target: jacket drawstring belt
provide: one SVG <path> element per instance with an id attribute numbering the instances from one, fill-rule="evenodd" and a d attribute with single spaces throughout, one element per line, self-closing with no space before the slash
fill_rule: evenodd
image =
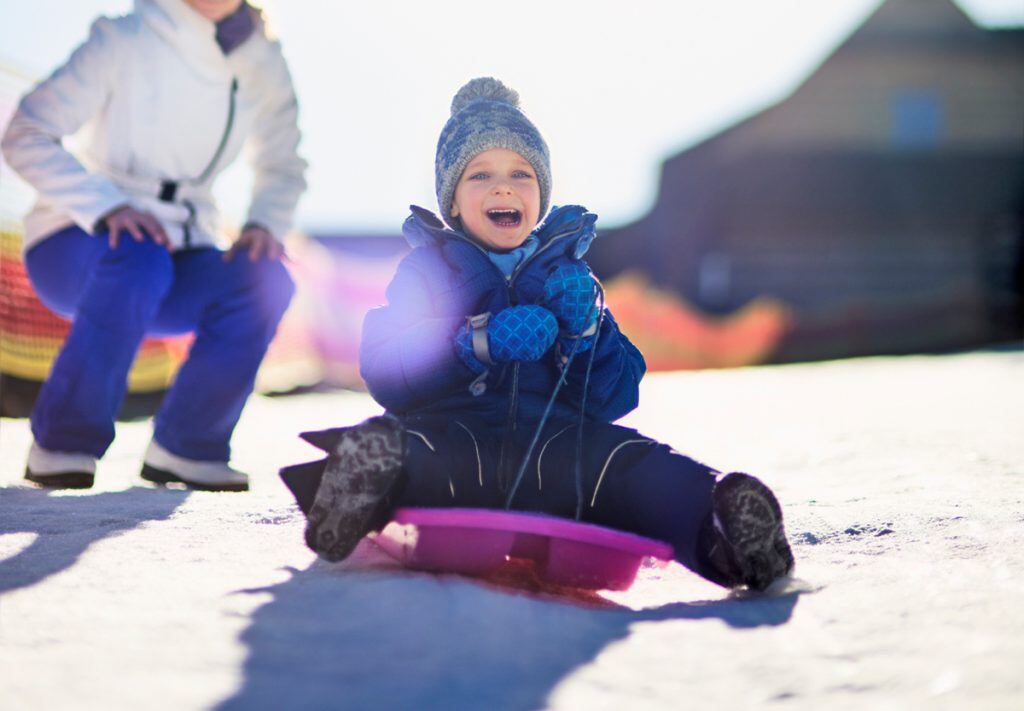
<path id="1" fill-rule="evenodd" d="M 192 229 L 195 225 L 197 212 L 193 203 L 189 200 L 182 200 L 181 204 L 186 207 L 189 213 L 189 217 L 182 226 L 183 232 L 183 247 L 188 250 L 192 245 Z"/>
<path id="2" fill-rule="evenodd" d="M 193 202 L 188 199 L 181 199 L 180 204 L 186 208 L 188 212 L 188 219 L 182 224 L 183 236 L 183 246 L 186 250 L 192 246 L 192 231 L 196 224 L 197 214 L 197 210 Z M 162 202 L 171 203 L 175 203 L 181 183 L 179 181 L 161 180 L 158 198 Z"/>

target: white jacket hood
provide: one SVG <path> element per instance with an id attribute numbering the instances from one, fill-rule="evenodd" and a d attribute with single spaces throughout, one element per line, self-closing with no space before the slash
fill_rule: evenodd
<path id="1" fill-rule="evenodd" d="M 147 26 L 177 50 L 180 57 L 199 73 L 212 79 L 230 75 L 227 59 L 216 43 L 216 24 L 206 19 L 189 7 L 184 0 L 134 0 L 135 12 Z"/>

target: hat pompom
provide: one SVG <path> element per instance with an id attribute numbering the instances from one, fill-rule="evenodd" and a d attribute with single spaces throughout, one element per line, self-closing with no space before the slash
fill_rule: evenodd
<path id="1" fill-rule="evenodd" d="M 518 108 L 519 104 L 519 96 L 517 92 L 507 87 L 500 81 L 491 77 L 479 77 L 469 81 L 460 89 L 452 100 L 451 109 L 452 116 L 474 101 L 481 99 L 505 103 Z"/>

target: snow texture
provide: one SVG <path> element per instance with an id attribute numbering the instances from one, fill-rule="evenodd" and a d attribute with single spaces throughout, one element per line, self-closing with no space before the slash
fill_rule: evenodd
<path id="1" fill-rule="evenodd" d="M 783 500 L 799 577 L 766 596 L 733 595 L 674 566 L 645 569 L 632 591 L 588 596 L 539 587 L 522 571 L 486 581 L 401 571 L 368 541 L 343 565 L 317 561 L 302 543 L 303 519 L 274 473 L 278 467 L 317 455 L 296 432 L 357 421 L 379 410 L 367 396 L 347 393 L 251 400 L 234 441 L 236 466 L 253 474 L 252 493 L 218 494 L 145 487 L 136 473 L 150 433 L 148 423 L 123 424 L 91 491 L 53 494 L 22 485 L 21 474 L 30 439 L 26 421 L 0 421 L 0 707 L 7 709 L 579 709 L 772 708 L 793 709 L 1020 709 L 1024 704 L 1024 352 L 1013 350 L 934 357 L 879 358 L 801 365 L 652 375 L 644 383 L 641 409 L 624 421 L 716 467 L 758 473 Z"/>

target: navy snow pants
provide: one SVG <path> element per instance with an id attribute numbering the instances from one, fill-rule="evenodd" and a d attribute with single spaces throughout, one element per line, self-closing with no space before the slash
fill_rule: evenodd
<path id="1" fill-rule="evenodd" d="M 711 494 L 718 472 L 628 428 L 606 423 L 584 423 L 582 453 L 582 521 L 601 525 L 667 542 L 673 546 L 676 560 L 691 570 L 710 579 L 718 578 L 705 559 L 711 511 Z M 510 441 L 502 464 L 502 428 L 489 427 L 479 420 L 447 415 L 413 415 L 400 417 L 408 432 L 407 479 L 393 502 L 399 506 L 504 508 L 506 497 L 533 434 L 533 428 L 521 425 Z M 540 512 L 573 519 L 577 509 L 577 489 L 574 471 L 578 422 L 562 420 L 549 422 L 536 445 L 512 504 L 514 510 Z"/>
<path id="2" fill-rule="evenodd" d="M 116 249 L 110 249 L 106 234 L 92 236 L 75 226 L 53 234 L 28 250 L 25 258 L 27 272 L 40 299 L 54 312 L 72 319 L 71 330 L 40 393 L 30 419 L 35 440 L 45 449 L 102 456 L 114 438 L 114 419 L 126 392 L 127 373 L 144 336 L 195 332 L 195 341 L 156 417 L 154 438 L 173 454 L 199 460 L 226 461 L 230 458 L 229 440 L 254 383 L 257 370 L 295 289 L 293 282 L 281 262 L 262 260 L 253 263 L 244 252 L 228 263 L 222 259 L 223 252 L 210 248 L 171 252 L 147 239 L 138 243 L 125 233 Z"/>

